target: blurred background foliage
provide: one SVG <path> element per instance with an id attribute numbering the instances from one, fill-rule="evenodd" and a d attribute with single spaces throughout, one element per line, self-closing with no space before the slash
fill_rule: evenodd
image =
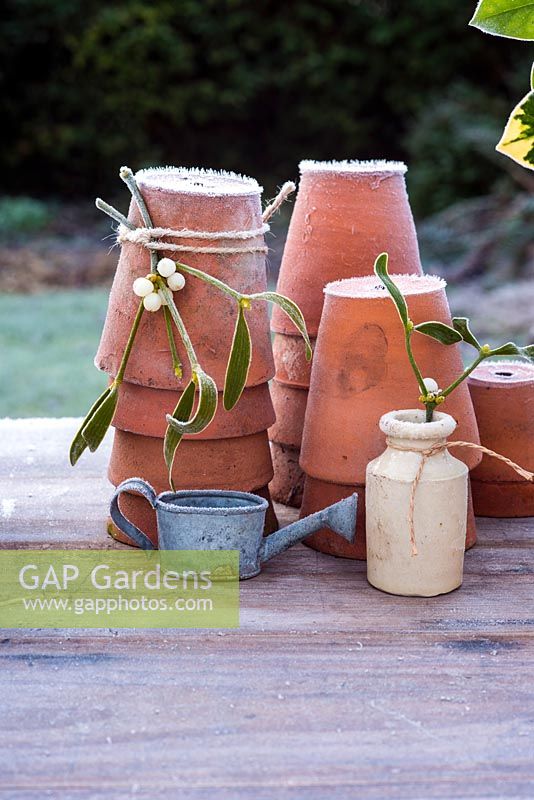
<path id="1" fill-rule="evenodd" d="M 494 151 L 505 120 L 528 86 L 533 47 L 527 43 L 486 36 L 468 25 L 476 0 L 177 0 L 123 0 L 116 4 L 98 0 L 4 0 L 0 20 L 0 93 L 2 101 L 0 228 L 0 291 L 7 293 L 0 318 L 0 339 L 6 378 L 22 364 L 20 348 L 29 345 L 22 309 L 43 332 L 37 344 L 42 378 L 37 382 L 11 381 L 10 395 L 0 395 L 0 414 L 81 413 L 100 379 L 91 364 L 105 310 L 105 288 L 111 280 L 118 252 L 110 252 L 109 223 L 92 206 L 97 194 L 126 209 L 129 197 L 116 176 L 120 167 L 170 164 L 231 169 L 258 177 L 268 198 L 285 179 L 297 178 L 300 159 L 390 158 L 408 161 L 408 190 L 417 223 L 424 267 L 447 276 L 454 312 L 474 316 L 481 336 L 501 338 L 503 327 L 520 341 L 534 337 L 532 310 L 534 303 L 534 175 Z M 291 205 L 287 204 L 270 240 L 272 281 L 281 255 Z M 70 337 L 73 323 L 80 336 Z"/>
<path id="2" fill-rule="evenodd" d="M 502 184 L 507 165 L 492 152 L 504 118 L 527 87 L 532 50 L 521 43 L 489 37 L 467 27 L 475 2 L 403 0 L 193 0 L 122 0 L 118 5 L 100 0 L 4 0 L 0 33 L 3 43 L 0 72 L 0 90 L 5 99 L 0 163 L 7 192 L 85 196 L 115 190 L 117 169 L 125 162 L 136 168 L 147 164 L 166 163 L 222 167 L 257 175 L 271 193 L 278 182 L 294 174 L 300 158 L 370 158 L 380 156 L 410 160 L 410 195 L 418 217 L 442 209 L 459 199 L 485 193 L 495 184 Z"/>

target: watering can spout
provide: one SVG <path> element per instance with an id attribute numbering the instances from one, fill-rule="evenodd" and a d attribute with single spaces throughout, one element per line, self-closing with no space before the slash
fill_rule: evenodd
<path id="1" fill-rule="evenodd" d="M 353 542 L 356 530 L 357 494 L 353 494 L 349 497 L 313 514 L 287 526 L 272 534 L 263 540 L 260 552 L 260 562 L 264 563 L 325 526 L 341 536 L 349 542 Z"/>

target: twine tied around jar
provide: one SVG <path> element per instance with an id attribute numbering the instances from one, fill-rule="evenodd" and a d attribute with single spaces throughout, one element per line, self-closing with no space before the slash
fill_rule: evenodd
<path id="1" fill-rule="evenodd" d="M 282 187 L 274 199 L 265 209 L 262 215 L 263 224 L 259 228 L 247 230 L 215 231 L 205 231 L 156 227 L 144 227 L 130 228 L 122 222 L 119 226 L 117 237 L 117 242 L 121 244 L 128 242 L 142 246 L 150 250 L 161 250 L 183 252 L 217 254 L 268 253 L 268 247 L 262 244 L 235 246 L 199 246 L 165 242 L 159 241 L 164 237 L 177 239 L 220 240 L 231 240 L 244 241 L 262 236 L 271 229 L 267 222 L 296 188 L 293 182 L 287 181 Z"/>
<path id="2" fill-rule="evenodd" d="M 415 532 L 414 518 L 416 490 L 422 475 L 427 459 L 434 455 L 447 450 L 453 447 L 465 447 L 470 449 L 477 450 L 506 464 L 527 481 L 534 482 L 534 474 L 514 462 L 510 459 L 483 446 L 471 442 L 459 441 L 450 441 L 452 442 L 437 443 L 424 450 L 416 450 L 412 448 L 401 447 L 396 445 L 388 444 L 388 447 L 395 450 L 406 452 L 414 452 L 421 455 L 421 460 L 417 471 L 411 486 L 408 517 L 410 540 L 412 551 L 411 555 L 414 556 L 418 555 Z"/>

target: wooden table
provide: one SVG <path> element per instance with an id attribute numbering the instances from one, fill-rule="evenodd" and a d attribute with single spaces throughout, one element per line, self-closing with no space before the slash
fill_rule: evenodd
<path id="1" fill-rule="evenodd" d="M 534 553 L 532 547 L 534 520 L 479 520 L 479 545 L 467 554 L 465 582 L 460 591 L 434 599 L 398 598 L 375 591 L 365 581 L 365 564 L 328 557 L 299 546 L 268 564 L 260 576 L 241 585 L 241 628 L 233 631 L 148 630 L 3 630 L 0 642 L 3 688 L 0 700 L 0 798 L 151 798 L 229 798 L 329 800 L 333 798 L 534 798 Z M 104 479 L 109 443 L 94 455 L 85 455 L 75 470 L 67 466 L 66 451 L 76 420 L 0 421 L 2 448 L 0 483 L 1 547 L 117 547 L 103 529 L 111 487 Z"/>

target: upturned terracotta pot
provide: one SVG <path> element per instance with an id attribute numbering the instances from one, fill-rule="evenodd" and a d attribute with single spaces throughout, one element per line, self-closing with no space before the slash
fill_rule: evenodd
<path id="1" fill-rule="evenodd" d="M 300 165 L 301 180 L 285 247 L 278 284 L 278 291 L 291 297 L 303 311 L 310 335 L 315 336 L 318 330 L 323 303 L 323 287 L 327 283 L 338 279 L 372 274 L 375 257 L 387 250 L 392 273 L 422 274 L 416 234 L 405 185 L 406 166 L 398 162 L 375 161 L 369 162 L 350 161 L 330 162 L 303 161 Z M 272 330 L 284 334 L 295 333 L 283 314 L 275 307 L 272 319 Z"/>
<path id="2" fill-rule="evenodd" d="M 306 539 L 304 543 L 315 550 L 339 557 L 366 560 L 365 513 L 365 485 L 348 485 L 331 483 L 310 477 L 305 475 L 303 496 L 300 514 L 301 519 L 355 493 L 358 494 L 356 534 L 353 543 L 344 542 L 348 547 L 343 546 L 342 538 L 327 528 L 321 530 Z"/>
<path id="3" fill-rule="evenodd" d="M 271 395 L 276 413 L 276 420 L 269 430 L 269 437 L 271 441 L 292 446 L 300 449 L 302 438 L 307 399 L 307 391 L 302 389 L 284 385 L 274 380 L 270 384 Z"/>
<path id="4" fill-rule="evenodd" d="M 410 407 L 418 397 L 419 391 L 406 356 L 402 327 L 394 304 L 374 276 L 331 283 L 325 290 L 325 305 L 316 347 L 304 429 L 300 463 L 307 476 L 301 514 L 306 515 L 330 503 L 331 491 L 327 484 L 349 487 L 348 493 L 364 486 L 367 464 L 383 451 L 384 440 L 378 424 L 381 416 L 389 411 L 393 402 Z M 451 318 L 445 291 L 445 282 L 435 277 L 409 276 L 392 276 L 407 298 L 411 317 L 415 323 L 432 319 L 451 324 Z M 456 346 L 446 347 L 420 334 L 412 339 L 415 356 L 426 377 L 436 377 L 444 387 L 454 380 L 463 370 L 460 352 Z M 459 425 L 451 438 L 479 443 L 475 417 L 467 385 L 463 383 L 447 400 L 444 406 Z M 321 532 L 313 536 L 312 546 L 324 552 L 356 558 L 363 558 L 363 549 L 357 543 L 345 547 L 329 532 Z M 457 456 L 472 469 L 480 460 L 480 454 L 471 450 L 461 450 Z M 476 542 L 476 529 L 473 511 L 469 508 L 466 547 Z M 364 514 L 364 504 L 360 503 L 359 513 Z"/>
<path id="5" fill-rule="evenodd" d="M 270 386 L 272 399 L 276 414 L 276 421 L 269 431 L 269 437 L 271 441 L 274 475 L 270 487 L 273 498 L 278 502 L 295 507 L 299 507 L 302 497 L 304 477 L 303 472 L 299 465 L 300 450 L 305 414 L 308 390 L 282 384 L 273 379 Z"/>
<path id="6" fill-rule="evenodd" d="M 477 419 L 482 444 L 492 450 L 507 457 L 530 471 L 534 471 L 534 365 L 524 362 L 512 361 L 484 362 L 469 377 L 469 387 Z M 478 515 L 494 517 L 513 517 L 534 516 L 534 484 L 521 479 L 516 473 L 499 460 L 485 456 L 472 474 L 472 484 L 475 510 Z"/>
<path id="7" fill-rule="evenodd" d="M 292 507 L 299 508 L 302 502 L 305 476 L 299 464 L 300 449 L 292 446 L 271 441 L 271 451 L 274 475 L 269 487 L 273 499 L 278 502 Z"/>
<path id="8" fill-rule="evenodd" d="M 355 540 L 350 544 L 326 527 L 306 539 L 304 543 L 313 549 L 332 555 L 351 559 L 366 560 L 366 546 L 365 485 L 354 485 L 336 484 L 305 476 L 303 497 L 300 514 L 301 518 L 305 517 L 355 493 L 358 493 L 358 516 Z M 469 549 L 476 544 L 476 524 L 470 487 L 468 486 L 468 499 L 465 549 Z"/>
<path id="9" fill-rule="evenodd" d="M 262 189 L 255 180 L 230 173 L 180 168 L 142 170 L 135 175 L 155 227 L 201 231 L 239 231 L 260 229 L 262 225 L 260 197 Z M 186 276 L 186 288 L 174 294 L 176 302 L 203 368 L 222 390 L 237 312 L 235 300 L 192 276 Z M 150 267 L 148 251 L 139 244 L 124 243 L 110 295 L 108 311 L 100 344 L 95 361 L 97 367 L 111 375 L 116 375 L 139 302 L 132 290 L 133 279 L 148 274 Z M 189 382 L 190 374 L 187 358 L 177 333 L 175 339 L 184 368 L 183 380 L 179 381 L 174 376 L 163 313 L 144 313 L 124 378 L 129 382 L 162 389 L 182 388 Z M 208 273 L 244 293 L 263 291 L 267 286 L 264 252 L 247 252 L 228 254 L 166 252 L 162 245 L 161 255 L 171 257 Z M 274 373 L 266 303 L 256 302 L 246 314 L 253 343 L 253 359 L 246 385 L 253 386 L 267 381 Z M 180 239 L 180 245 L 200 247 L 264 246 L 263 234 L 244 240 L 214 239 Z M 143 225 L 137 206 L 132 200 L 128 218 L 137 226 Z"/>
<path id="10" fill-rule="evenodd" d="M 243 491 L 251 491 L 259 486 L 266 486 L 273 477 L 273 472 L 268 439 L 266 430 L 249 436 L 211 440 L 201 440 L 194 438 L 182 441 L 175 457 L 173 477 L 177 490 L 196 488 L 213 489 L 233 489 Z M 109 480 L 116 486 L 128 477 L 139 477 L 149 482 L 158 494 L 169 489 L 167 468 L 165 464 L 161 438 L 142 436 L 117 429 L 115 433 L 108 473 Z"/>
<path id="11" fill-rule="evenodd" d="M 285 334 L 275 334 L 273 341 L 273 352 L 276 368 L 275 379 L 278 383 L 301 389 L 307 389 L 310 383 L 311 373 L 311 361 L 307 361 L 305 355 L 305 349 L 302 337 L 292 336 Z M 312 349 L 316 341 L 312 338 Z"/>
<path id="12" fill-rule="evenodd" d="M 117 407 L 113 423 L 116 428 L 145 436 L 163 438 L 167 429 L 166 414 L 172 414 L 181 394 L 181 390 L 153 389 L 124 381 L 120 387 Z M 214 419 L 208 428 L 194 436 L 185 436 L 184 441 L 191 439 L 201 440 L 206 439 L 234 438 L 264 431 L 272 425 L 276 418 L 267 383 L 245 389 L 237 405 L 229 412 L 225 411 L 220 392 L 217 411 Z"/>
<path id="13" fill-rule="evenodd" d="M 364 484 L 367 464 L 383 450 L 383 438 L 378 425 L 381 416 L 394 406 L 412 408 L 420 393 L 406 355 L 402 325 L 394 304 L 375 276 L 345 280 L 329 284 L 325 290 L 325 305 L 316 347 L 302 443 L 301 465 L 307 474 L 325 481 L 344 484 Z M 431 276 L 396 276 L 392 277 L 406 297 L 411 317 L 415 324 L 423 321 L 436 320 L 452 324 L 443 279 Z M 458 346 L 445 346 L 426 336 L 414 335 L 412 339 L 414 353 L 425 377 L 434 377 L 445 387 L 464 370 Z M 452 438 L 479 443 L 476 421 L 467 385 L 463 382 L 442 407 L 457 420 L 458 426 Z M 458 455 L 472 469 L 482 457 L 477 451 L 465 450 Z"/>
<path id="14" fill-rule="evenodd" d="M 142 496 L 133 493 L 125 492 L 121 496 L 120 505 L 122 511 L 129 520 L 146 534 L 156 547 L 158 542 L 156 513 Z M 271 499 L 268 487 L 264 486 L 254 490 L 254 493 L 266 499 L 269 504 L 266 514 L 264 532 L 265 536 L 278 529 L 278 523 Z M 106 525 L 108 534 L 118 541 L 131 546 L 137 547 L 138 545 L 119 529 L 115 525 L 109 517 Z"/>

